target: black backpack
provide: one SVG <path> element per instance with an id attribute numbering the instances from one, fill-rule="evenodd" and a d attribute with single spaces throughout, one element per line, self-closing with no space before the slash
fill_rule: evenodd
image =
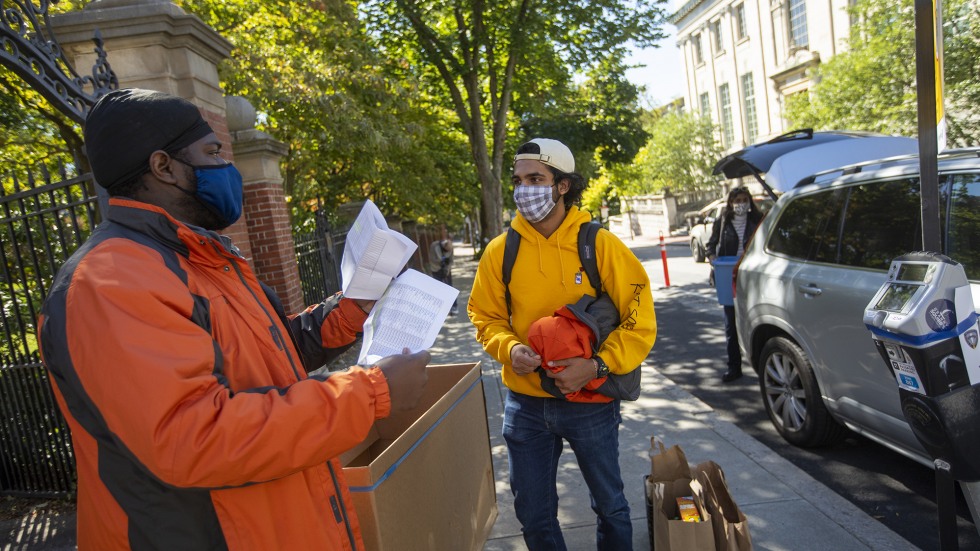
<path id="1" fill-rule="evenodd" d="M 595 221 L 590 221 L 582 224 L 579 229 L 577 244 L 581 265 L 596 293 L 595 297 L 585 295 L 574 304 L 567 305 L 570 310 L 584 323 L 590 326 L 598 337 L 593 349 L 593 355 L 605 339 L 620 323 L 619 312 L 609 296 L 603 292 L 597 264 L 596 249 L 596 236 L 602 225 Z M 637 368 L 624 375 L 610 374 L 605 383 L 595 390 L 612 398 L 631 401 L 638 399 L 640 392 L 640 381 L 641 367 Z M 511 297 L 509 286 L 513 266 L 520 246 L 521 236 L 514 228 L 510 227 L 506 238 L 502 269 L 502 278 L 504 285 L 508 317 L 512 316 Z M 551 378 L 542 374 L 542 388 L 559 399 L 564 397 Z"/>

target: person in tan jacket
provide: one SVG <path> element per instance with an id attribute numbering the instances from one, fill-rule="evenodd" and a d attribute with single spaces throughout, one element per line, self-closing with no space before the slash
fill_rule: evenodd
<path id="1" fill-rule="evenodd" d="M 370 367 L 312 376 L 307 375 L 352 346 L 373 303 L 335 295 L 295 316 L 286 316 L 276 295 L 258 279 L 230 241 L 216 232 L 235 222 L 242 212 L 242 179 L 235 166 L 222 158 L 222 144 L 193 103 L 166 94 L 136 89 L 114 91 L 101 98 L 88 114 L 83 131 L 94 177 L 110 194 L 108 217 L 59 270 L 38 320 L 41 357 L 49 372 L 56 399 L 71 428 L 78 474 L 78 547 L 80 551 L 143 549 L 192 550 L 363 550 L 359 527 L 337 456 L 364 439 L 375 420 L 417 404 L 425 384 L 428 352 L 391 356 Z"/>

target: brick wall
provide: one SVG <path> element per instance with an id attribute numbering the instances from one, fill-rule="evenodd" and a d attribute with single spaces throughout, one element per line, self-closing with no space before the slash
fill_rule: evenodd
<path id="1" fill-rule="evenodd" d="M 287 313 L 297 313 L 305 307 L 298 269 L 290 219 L 282 186 L 277 183 L 258 182 L 248 184 L 245 189 L 245 203 L 251 249 L 254 255 L 254 265 L 256 273 L 263 281 L 274 289 L 281 300 Z"/>

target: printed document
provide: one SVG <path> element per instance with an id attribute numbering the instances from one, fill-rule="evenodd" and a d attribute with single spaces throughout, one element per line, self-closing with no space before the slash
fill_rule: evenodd
<path id="1" fill-rule="evenodd" d="M 345 297 L 357 299 L 377 300 L 382 296 L 392 279 L 399 274 L 417 247 L 410 239 L 396 231 L 389 229 L 381 212 L 372 201 L 367 200 L 347 235 L 341 264 L 342 290 Z"/>
<path id="2" fill-rule="evenodd" d="M 396 278 L 373 308 L 364 325 L 363 341 L 358 363 L 365 366 L 372 365 L 384 357 L 402 353 L 405 347 L 412 353 L 431 348 L 442 327 L 452 305 L 459 293 L 457 289 L 410 268 Z"/>

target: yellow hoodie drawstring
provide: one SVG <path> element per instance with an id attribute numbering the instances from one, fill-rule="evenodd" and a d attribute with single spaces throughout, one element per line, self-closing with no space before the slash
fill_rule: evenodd
<path id="1" fill-rule="evenodd" d="M 560 271 L 561 283 L 564 290 L 568 290 L 567 284 L 565 278 L 563 255 L 561 253 L 560 233 L 556 232 L 555 236 L 560 266 Z M 545 271 L 543 262 L 544 256 L 542 253 L 543 244 L 547 244 L 547 240 L 542 243 L 541 236 L 535 233 L 535 243 L 538 249 L 539 271 L 544 277 Z"/>

